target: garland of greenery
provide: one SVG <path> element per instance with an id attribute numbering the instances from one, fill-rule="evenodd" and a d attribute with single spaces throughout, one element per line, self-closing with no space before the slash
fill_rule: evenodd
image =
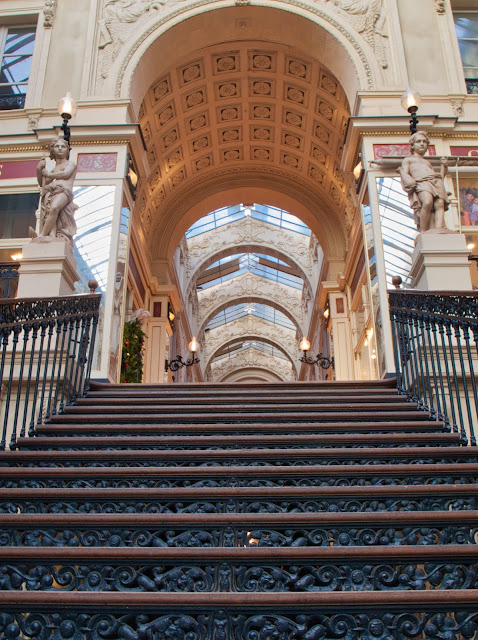
<path id="1" fill-rule="evenodd" d="M 141 327 L 141 322 L 137 319 L 125 323 L 124 327 L 121 372 L 121 377 L 120 379 L 122 383 L 139 383 L 142 381 L 143 367 L 143 355 L 145 334 Z"/>

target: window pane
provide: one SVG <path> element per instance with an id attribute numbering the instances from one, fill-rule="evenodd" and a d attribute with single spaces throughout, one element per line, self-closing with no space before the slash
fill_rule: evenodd
<path id="1" fill-rule="evenodd" d="M 0 74 L 0 83 L 16 83 L 27 82 L 29 76 L 31 64 L 31 56 L 5 56 L 2 62 L 2 66 Z"/>
<path id="2" fill-rule="evenodd" d="M 27 238 L 29 234 L 28 231 L 29 226 L 35 227 L 36 221 L 35 214 L 39 201 L 39 193 L 28 193 L 26 194 L 14 194 L 0 195 L 0 237 L 5 239 L 8 238 Z"/>
<path id="3" fill-rule="evenodd" d="M 23 54 L 32 55 L 33 51 L 35 35 L 35 27 L 26 27 L 24 28 L 10 28 L 7 35 L 4 55 L 12 54 Z"/>
<path id="4" fill-rule="evenodd" d="M 459 14 L 455 14 L 455 21 L 456 33 L 458 38 L 478 38 L 478 14 L 469 13 Z"/>
<path id="5" fill-rule="evenodd" d="M 463 63 L 463 66 L 466 67 L 478 68 L 478 41 L 463 40 L 459 40 L 459 45 Z"/>

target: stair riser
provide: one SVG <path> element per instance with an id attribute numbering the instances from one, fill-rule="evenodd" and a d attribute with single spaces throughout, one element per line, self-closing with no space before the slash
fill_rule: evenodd
<path id="1" fill-rule="evenodd" d="M 449 474 L 445 477 L 440 474 L 436 476 L 431 475 L 368 475 L 356 477 L 338 475 L 283 477 L 269 477 L 263 473 L 250 477 L 243 478 L 233 477 L 217 478 L 217 476 L 199 480 L 193 477 L 166 478 L 162 477 L 147 478 L 142 476 L 129 478 L 123 476 L 115 477 L 94 477 L 94 471 L 90 470 L 85 477 L 80 477 L 77 471 L 74 478 L 47 478 L 41 477 L 25 479 L 24 477 L 0 479 L 0 488 L 144 488 L 201 488 L 224 487 L 262 487 L 279 488 L 283 487 L 378 486 L 405 486 L 423 484 L 439 486 L 448 484 L 473 485 L 478 483 L 478 475 L 470 474 L 455 475 Z"/>
<path id="2" fill-rule="evenodd" d="M 478 616 L 474 603 L 429 606 L 418 603 L 391 607 L 384 601 L 374 607 L 371 596 L 368 604 L 342 606 L 315 606 L 304 610 L 303 605 L 270 605 L 238 608 L 223 602 L 216 606 L 209 602 L 190 610 L 185 605 L 153 606 L 136 606 L 125 605 L 130 594 L 126 594 L 125 602 L 121 605 L 98 608 L 90 605 L 62 608 L 53 604 L 34 606 L 15 603 L 2 607 L 0 621 L 0 635 L 10 638 L 32 638 L 30 624 L 35 619 L 35 632 L 41 640 L 113 638 L 132 640 L 154 639 L 189 640 L 286 640 L 294 638 L 314 639 L 379 640 L 412 640 L 425 638 L 473 638 L 477 628 Z M 435 637 L 428 634 L 431 630 L 436 631 Z M 11 592 L 18 597 L 24 594 Z M 30 617 L 34 612 L 42 614 Z M 44 599 L 46 594 L 38 593 Z M 18 629 L 18 634 L 11 634 Z"/>
<path id="3" fill-rule="evenodd" d="M 24 454 L 16 456 L 0 457 L 0 467 L 14 468 L 19 466 L 43 468 L 56 467 L 68 468 L 103 467 L 139 467 L 176 468 L 193 467 L 197 468 L 238 466 L 243 467 L 262 467 L 266 471 L 268 466 L 298 466 L 359 465 L 442 464 L 477 463 L 477 457 L 471 448 L 462 450 L 459 455 L 431 448 L 414 454 L 405 448 L 397 450 L 391 448 L 378 450 L 375 454 L 367 453 L 365 449 L 356 449 L 344 455 L 343 450 L 318 451 L 302 450 L 290 450 L 284 453 L 264 450 L 251 451 L 251 455 L 246 457 L 243 450 L 228 452 L 216 452 L 221 455 L 212 456 L 210 452 L 199 457 L 193 452 L 176 452 L 173 457 L 167 455 L 173 452 L 150 452 L 134 451 L 116 452 L 111 450 L 102 452 L 32 452 L 31 458 Z M 97 453 L 102 453 L 102 456 L 93 456 Z"/>
<path id="4" fill-rule="evenodd" d="M 226 557 L 220 561 L 202 561 L 188 562 L 183 560 L 167 561 L 120 562 L 116 560 L 102 561 L 86 561 L 81 557 L 72 561 L 53 560 L 49 562 L 40 559 L 35 562 L 13 562 L 7 558 L 3 560 L 0 569 L 0 592 L 12 590 L 59 591 L 146 592 L 216 593 L 239 592 L 298 592 L 361 591 L 373 589 L 377 591 L 439 589 L 476 589 L 478 585 L 478 562 L 436 558 L 427 558 L 426 564 L 414 557 L 399 561 L 392 559 L 349 559 L 312 561 L 294 560 L 275 562 L 269 560 L 241 562 L 231 560 Z"/>
<path id="5" fill-rule="evenodd" d="M 34 524 L 22 526 L 21 522 L 15 525 L 3 524 L 0 539 L 0 547 L 94 547 L 169 548 L 232 547 L 289 548 L 308 547 L 312 548 L 333 546 L 340 547 L 400 546 L 419 545 L 427 546 L 460 544 L 461 545 L 478 545 L 478 522 L 466 523 L 428 521 L 426 513 L 417 523 L 412 520 L 399 523 L 391 519 L 386 523 L 358 522 L 308 524 L 300 523 L 266 524 L 257 522 L 257 516 L 251 517 L 251 523 L 247 526 L 231 522 L 226 524 L 201 522 L 187 525 L 175 523 L 161 524 L 115 524 L 106 522 L 89 526 L 80 523 L 42 524 L 40 519 Z"/>
<path id="6" fill-rule="evenodd" d="M 280 496 L 269 499 L 207 499 L 198 500 L 184 498 L 168 499 L 143 498 L 131 499 L 112 498 L 108 499 L 81 498 L 41 500 L 13 499 L 0 501 L 0 514 L 26 513 L 30 514 L 65 513 L 115 514 L 128 513 L 151 514 L 180 514 L 275 513 L 338 513 L 389 512 L 394 513 L 403 511 L 410 512 L 478 510 L 478 495 L 461 495 L 459 496 L 436 496 L 396 497 L 387 498 L 376 496 L 371 498 L 351 497 L 347 499 L 342 497 L 314 499 L 310 498 L 294 499 Z"/>

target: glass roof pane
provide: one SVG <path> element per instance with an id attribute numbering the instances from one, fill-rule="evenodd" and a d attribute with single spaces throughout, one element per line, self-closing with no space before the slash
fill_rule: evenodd
<path id="1" fill-rule="evenodd" d="M 407 194 L 402 190 L 400 179 L 396 178 L 381 178 L 377 180 L 384 255 L 387 275 L 388 286 L 392 288 L 391 278 L 395 275 L 400 275 L 406 284 L 410 283 L 409 274 L 412 262 L 411 257 L 414 247 L 414 242 L 417 232 L 412 212 L 409 206 Z"/>
<path id="2" fill-rule="evenodd" d="M 286 316 L 281 312 L 266 304 L 252 303 L 242 303 L 230 307 L 218 313 L 208 324 L 205 330 L 207 331 L 247 315 L 251 315 L 285 327 L 294 330 L 296 329 L 295 324 Z"/>
<path id="3" fill-rule="evenodd" d="M 238 204 L 233 206 L 219 209 L 208 214 L 193 224 L 186 233 L 186 238 L 190 238 L 203 233 L 248 216 L 278 226 L 282 227 L 307 236 L 311 235 L 310 229 L 294 215 L 280 209 L 266 205 L 261 205 L 257 204 L 249 205 Z"/>

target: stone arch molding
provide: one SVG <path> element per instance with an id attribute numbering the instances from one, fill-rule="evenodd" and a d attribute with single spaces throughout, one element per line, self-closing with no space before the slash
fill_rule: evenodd
<path id="1" fill-rule="evenodd" d="M 238 354 L 231 358 L 227 362 L 219 361 L 212 365 L 208 374 L 208 380 L 212 382 L 219 382 L 235 371 L 241 371 L 242 376 L 246 375 L 249 370 L 258 370 L 271 371 L 277 375 L 282 381 L 292 381 L 296 379 L 295 371 L 289 361 L 271 357 L 266 354 L 255 349 L 251 348 Z M 275 363 L 271 364 L 271 358 L 273 359 Z"/>
<path id="2" fill-rule="evenodd" d="M 317 270 L 310 244 L 310 237 L 288 231 L 280 227 L 276 228 L 248 217 L 217 228 L 213 234 L 202 234 L 188 239 L 188 250 L 186 256 L 186 276 L 187 280 L 186 297 L 188 299 L 196 284 L 198 278 L 202 272 L 219 259 L 239 253 L 247 253 L 260 252 L 293 265 L 298 275 L 303 279 L 309 300 L 317 284 Z"/>
<path id="3" fill-rule="evenodd" d="M 299 333 L 305 333 L 306 315 L 303 302 L 302 292 L 285 285 L 275 282 L 268 282 L 263 278 L 254 274 L 249 273 L 229 280 L 226 287 L 217 286 L 198 292 L 198 305 L 193 307 L 193 313 L 197 330 L 198 339 L 202 339 L 203 333 L 209 321 L 221 311 L 236 304 L 250 302 L 258 304 L 266 304 L 284 313 L 297 328 Z"/>
<path id="4" fill-rule="evenodd" d="M 211 362 L 221 349 L 238 340 L 255 340 L 265 342 L 280 349 L 289 359 L 297 370 L 296 364 L 298 349 L 296 331 L 267 321 L 252 315 L 248 315 L 211 330 L 204 334 L 201 351 L 202 366 L 203 372 L 207 370 Z"/>
<path id="5" fill-rule="evenodd" d="M 154 42 L 171 28 L 188 19 L 213 11 L 237 6 L 236 0 L 137 0 L 126 7 L 122 7 L 120 0 L 111 0 L 104 5 L 97 32 L 97 42 L 99 50 L 96 93 L 113 95 L 118 98 L 130 96 L 135 71 L 143 56 Z M 383 83 L 383 69 L 388 69 L 391 59 L 386 20 L 388 0 L 275 0 L 268 2 L 258 0 L 253 6 L 266 7 L 270 10 L 281 10 L 302 18 L 325 31 L 329 47 L 336 50 L 331 56 L 337 56 L 338 45 L 346 54 L 355 82 L 350 82 L 352 92 L 375 89 Z"/>

